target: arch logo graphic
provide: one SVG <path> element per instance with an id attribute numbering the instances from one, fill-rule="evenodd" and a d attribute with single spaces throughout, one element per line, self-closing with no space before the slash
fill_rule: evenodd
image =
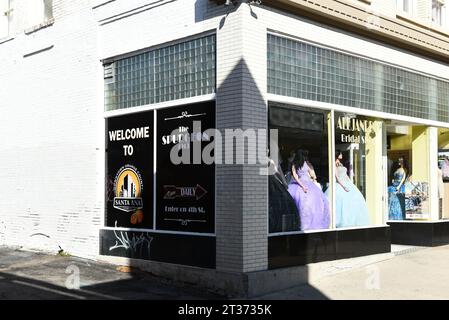
<path id="1" fill-rule="evenodd" d="M 127 212 L 133 212 L 131 219 L 131 223 L 134 224 L 142 222 L 143 218 L 143 213 L 141 209 L 143 208 L 143 202 L 142 198 L 143 184 L 141 176 L 136 167 L 130 165 L 122 166 L 117 173 L 114 183 L 114 191 L 113 208 Z"/>

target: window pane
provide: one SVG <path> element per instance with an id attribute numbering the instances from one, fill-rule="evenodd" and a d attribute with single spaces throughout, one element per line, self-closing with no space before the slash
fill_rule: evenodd
<path id="1" fill-rule="evenodd" d="M 191 97 L 215 92 L 215 35 L 210 35 L 202 38 L 180 43 L 167 47 L 157 49 L 131 57 L 125 58 L 114 62 L 114 76 L 105 87 L 105 110 L 113 110 Z"/>
<path id="2" fill-rule="evenodd" d="M 328 112 L 304 110 L 283 105 L 270 104 L 269 113 L 270 129 L 277 129 L 278 135 L 277 145 L 273 141 L 270 145 L 270 152 L 272 175 L 269 175 L 269 233 L 292 231 L 326 229 L 330 228 L 331 220 L 330 207 L 328 197 L 329 182 L 328 149 Z"/>
<path id="3" fill-rule="evenodd" d="M 268 63 L 268 89 L 269 93 L 329 103 L 385 112 L 395 114 L 445 122 L 449 122 L 448 105 L 449 82 L 433 78 L 414 72 L 402 69 L 385 64 L 293 40 L 269 34 L 268 39 L 267 53 Z M 421 90 L 428 87 L 430 90 Z"/>
<path id="4" fill-rule="evenodd" d="M 382 176 L 383 121 L 377 119 L 344 113 L 335 113 L 335 173 L 336 177 L 335 196 L 336 228 L 363 226 L 378 224 L 382 223 L 383 202 L 382 197 L 383 174 Z"/>
<path id="5" fill-rule="evenodd" d="M 397 122 L 387 127 L 387 134 L 388 148 L 387 152 L 388 158 L 388 220 L 422 220 L 431 219 L 430 211 L 429 190 L 429 165 L 430 157 L 428 154 L 430 139 L 429 128 L 424 126 L 414 126 Z M 437 175 L 438 167 L 431 171 Z"/>

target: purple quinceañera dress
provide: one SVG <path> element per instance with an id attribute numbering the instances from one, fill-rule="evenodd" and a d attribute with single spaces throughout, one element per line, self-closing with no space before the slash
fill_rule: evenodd
<path id="1" fill-rule="evenodd" d="M 325 229 L 329 228 L 330 220 L 329 204 L 327 199 L 320 188 L 310 179 L 309 172 L 309 167 L 305 161 L 302 167 L 296 171 L 301 183 L 308 189 L 307 194 L 293 178 L 288 187 L 289 192 L 296 204 L 300 218 L 301 224 L 301 230 L 308 230 Z"/>

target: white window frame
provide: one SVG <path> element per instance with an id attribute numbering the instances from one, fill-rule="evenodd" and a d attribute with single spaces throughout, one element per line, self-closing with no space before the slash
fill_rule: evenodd
<path id="1" fill-rule="evenodd" d="M 432 0 L 431 3 L 431 20 L 434 25 L 442 27 L 445 26 L 446 22 L 445 19 L 447 7 L 445 1 L 443 0 Z M 440 18 L 439 16 L 439 21 L 435 19 L 434 12 L 434 4 L 436 4 L 439 8 L 439 12 Z"/>
<path id="2" fill-rule="evenodd" d="M 396 0 L 396 7 L 397 11 L 410 16 L 414 16 L 416 11 L 415 4 L 416 6 L 416 1 L 414 0 Z M 408 4 L 409 9 L 408 10 L 404 10 L 404 7 L 407 2 Z"/>
<path id="3" fill-rule="evenodd" d="M 48 23 L 53 21 L 53 0 L 27 0 L 26 7 L 26 20 L 27 18 L 26 27 L 28 28 L 32 28 L 37 26 L 44 25 Z"/>

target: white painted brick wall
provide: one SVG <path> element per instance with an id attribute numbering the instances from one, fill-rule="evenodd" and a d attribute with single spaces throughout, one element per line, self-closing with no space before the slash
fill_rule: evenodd
<path id="1" fill-rule="evenodd" d="M 3 204 L 0 209 L 0 244 L 15 245 L 56 252 L 59 244 L 67 252 L 81 256 L 92 257 L 98 254 L 98 230 L 102 220 L 103 196 L 99 187 L 101 173 L 98 169 L 97 160 L 101 152 L 100 128 L 98 108 L 102 108 L 97 97 L 102 89 L 99 85 L 99 61 L 97 56 L 96 29 L 89 1 L 70 1 L 54 0 L 55 24 L 28 35 L 24 34 L 24 1 L 15 1 L 13 40 L 0 44 L 0 113 L 0 155 L 0 189 Z M 26 57 L 25 55 L 51 46 L 48 50 Z"/>
<path id="2" fill-rule="evenodd" d="M 161 44 L 204 32 L 216 29 L 222 16 L 226 13 L 227 8 L 216 5 L 207 0 L 189 0 L 175 1 L 165 0 L 161 2 L 149 1 L 142 1 L 117 0 L 106 5 L 93 9 L 94 14 L 99 23 L 99 53 L 101 58 L 106 58 Z M 154 4 L 147 7 L 145 11 L 139 8 L 146 4 Z M 126 17 L 121 18 L 120 13 L 130 11 Z"/>
<path id="3" fill-rule="evenodd" d="M 250 7 L 246 5 L 241 5 L 238 10 L 229 14 L 223 22 L 217 33 L 217 128 L 222 129 L 230 128 L 253 129 L 266 129 L 267 125 L 266 92 L 266 31 L 264 25 L 255 17 L 251 15 Z M 259 174 L 259 165 L 222 165 L 217 167 L 217 269 L 228 271 L 249 272 L 267 269 L 267 177 Z"/>

